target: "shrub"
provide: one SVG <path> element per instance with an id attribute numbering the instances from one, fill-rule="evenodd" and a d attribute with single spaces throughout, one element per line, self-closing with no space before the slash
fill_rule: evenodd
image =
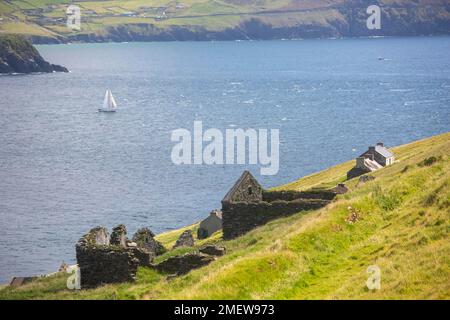
<path id="1" fill-rule="evenodd" d="M 418 163 L 418 166 L 421 167 L 426 166 L 430 166 L 432 165 L 440 159 L 436 158 L 438 157 L 432 156 L 428 158 L 426 158 L 422 161 Z"/>

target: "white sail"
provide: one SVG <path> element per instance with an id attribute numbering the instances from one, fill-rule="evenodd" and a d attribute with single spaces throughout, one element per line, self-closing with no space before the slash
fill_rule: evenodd
<path id="1" fill-rule="evenodd" d="M 117 108 L 117 105 L 111 91 L 109 89 L 109 107 L 110 109 L 114 109 Z"/>
<path id="2" fill-rule="evenodd" d="M 117 106 L 117 105 L 113 96 L 112 95 L 111 91 L 108 89 L 105 94 L 105 95 L 102 108 L 98 110 L 100 111 L 109 112 L 113 112 L 116 110 Z"/>
<path id="3" fill-rule="evenodd" d="M 109 109 L 109 91 L 110 93 L 109 89 L 108 89 L 105 94 L 104 100 L 103 103 L 102 109 L 105 110 Z"/>

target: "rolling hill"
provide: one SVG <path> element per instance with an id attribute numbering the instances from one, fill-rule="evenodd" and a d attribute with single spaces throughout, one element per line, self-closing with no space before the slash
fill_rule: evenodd
<path id="1" fill-rule="evenodd" d="M 377 1 L 359 0 L 173 0 L 93 0 L 78 1 L 58 0 L 5 0 L 0 3 L 0 33 L 16 33 L 28 35 L 35 43 L 52 43 L 76 41 L 85 42 L 126 41 L 213 40 L 260 39 L 282 39 L 409 35 L 450 34 L 450 4 L 444 0 L 381 0 Z M 72 30 L 66 27 L 66 10 L 70 4 L 77 4 L 81 10 L 81 30 Z M 378 4 L 381 8 L 381 30 L 369 30 L 366 26 L 368 5 Z"/>
<path id="2" fill-rule="evenodd" d="M 169 279 L 150 268 L 140 268 L 137 282 L 117 285 L 107 285 L 91 290 L 69 291 L 65 286 L 67 275 L 61 274 L 36 280 L 18 288 L 6 287 L 0 290 L 0 299 L 257 299 L 450 299 L 450 220 L 450 132 L 441 135 L 393 148 L 397 159 L 396 163 L 371 174 L 375 179 L 365 183 L 358 182 L 358 177 L 347 182 L 350 192 L 340 196 L 331 204 L 319 210 L 305 212 L 273 221 L 231 241 L 222 241 L 220 232 L 198 243 L 196 248 L 180 248 L 160 256 L 158 260 L 187 251 L 195 251 L 203 243 L 219 243 L 227 247 L 227 254 L 207 266 L 180 277 Z M 350 161 L 300 179 L 277 189 L 298 190 L 326 186 L 345 179 L 345 174 L 354 162 Z M 377 265 L 381 271 L 381 290 L 370 290 L 366 287 L 367 267 Z M 158 239 L 169 247 L 186 228 L 195 229 L 196 225 L 158 235 Z"/>

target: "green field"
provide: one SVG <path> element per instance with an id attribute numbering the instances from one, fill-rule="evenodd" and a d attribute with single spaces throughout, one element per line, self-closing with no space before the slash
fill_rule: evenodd
<path id="1" fill-rule="evenodd" d="M 376 179 L 360 186 L 357 178 L 347 182 L 350 192 L 337 198 L 332 204 L 319 210 L 299 213 L 290 217 L 276 220 L 232 241 L 222 241 L 219 233 L 205 241 L 225 245 L 228 253 L 209 265 L 169 281 L 165 276 L 145 267 L 139 270 L 137 282 L 104 286 L 90 290 L 70 291 L 64 288 L 67 275 L 63 274 L 37 280 L 16 289 L 6 287 L 0 290 L 0 299 L 450 299 L 450 219 L 450 133 L 437 136 L 394 148 L 397 162 L 372 174 Z M 344 179 L 346 171 L 353 165 L 351 161 L 300 179 L 292 183 L 278 188 L 299 190 L 331 185 Z M 381 290 L 370 290 L 366 287 L 367 267 L 377 265 L 381 270 Z M 158 239 L 169 248 L 183 229 L 159 235 Z M 157 259 L 160 261 L 172 255 L 195 250 L 196 248 L 172 250 Z M 357 213 L 358 219 L 353 222 L 348 221 L 352 211 Z M 186 228 L 196 229 L 197 224 Z"/>
<path id="2" fill-rule="evenodd" d="M 382 0 L 377 2 L 382 8 L 385 26 L 379 33 L 366 29 L 367 5 L 349 0 L 94 0 L 80 1 L 58 0 L 9 0 L 0 2 L 0 33 L 20 33 L 31 37 L 61 42 L 76 41 L 114 41 L 187 40 L 199 40 L 260 39 L 342 37 L 352 36 L 449 34 L 450 9 L 442 0 L 419 0 L 412 7 L 409 0 Z M 81 10 L 81 30 L 72 30 L 66 27 L 66 10 L 70 4 L 77 4 Z M 186 39 L 186 33 L 191 36 Z"/>
<path id="3" fill-rule="evenodd" d="M 246 1 L 245 5 L 235 1 L 201 0 L 170 1 L 166 0 L 137 0 L 87 1 L 43 0 L 13 0 L 0 4 L 0 32 L 7 33 L 23 33 L 33 35 L 45 35 L 52 37 L 55 32 L 61 35 L 68 35 L 74 32 L 65 27 L 66 10 L 69 4 L 75 4 L 81 7 L 83 23 L 81 33 L 90 33 L 99 29 L 91 26 L 100 24 L 104 28 L 110 26 L 134 23 L 144 23 L 162 27 L 170 25 L 197 26 L 204 26 L 213 30 L 237 25 L 241 19 L 241 14 L 278 9 L 282 8 L 290 2 L 288 0 L 274 1 Z"/>

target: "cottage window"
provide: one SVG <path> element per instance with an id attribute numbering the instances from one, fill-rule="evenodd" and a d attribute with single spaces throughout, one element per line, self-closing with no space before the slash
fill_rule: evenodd
<path id="1" fill-rule="evenodd" d="M 251 195 L 252 195 L 253 191 L 252 192 L 252 187 L 248 187 L 248 194 Z"/>

